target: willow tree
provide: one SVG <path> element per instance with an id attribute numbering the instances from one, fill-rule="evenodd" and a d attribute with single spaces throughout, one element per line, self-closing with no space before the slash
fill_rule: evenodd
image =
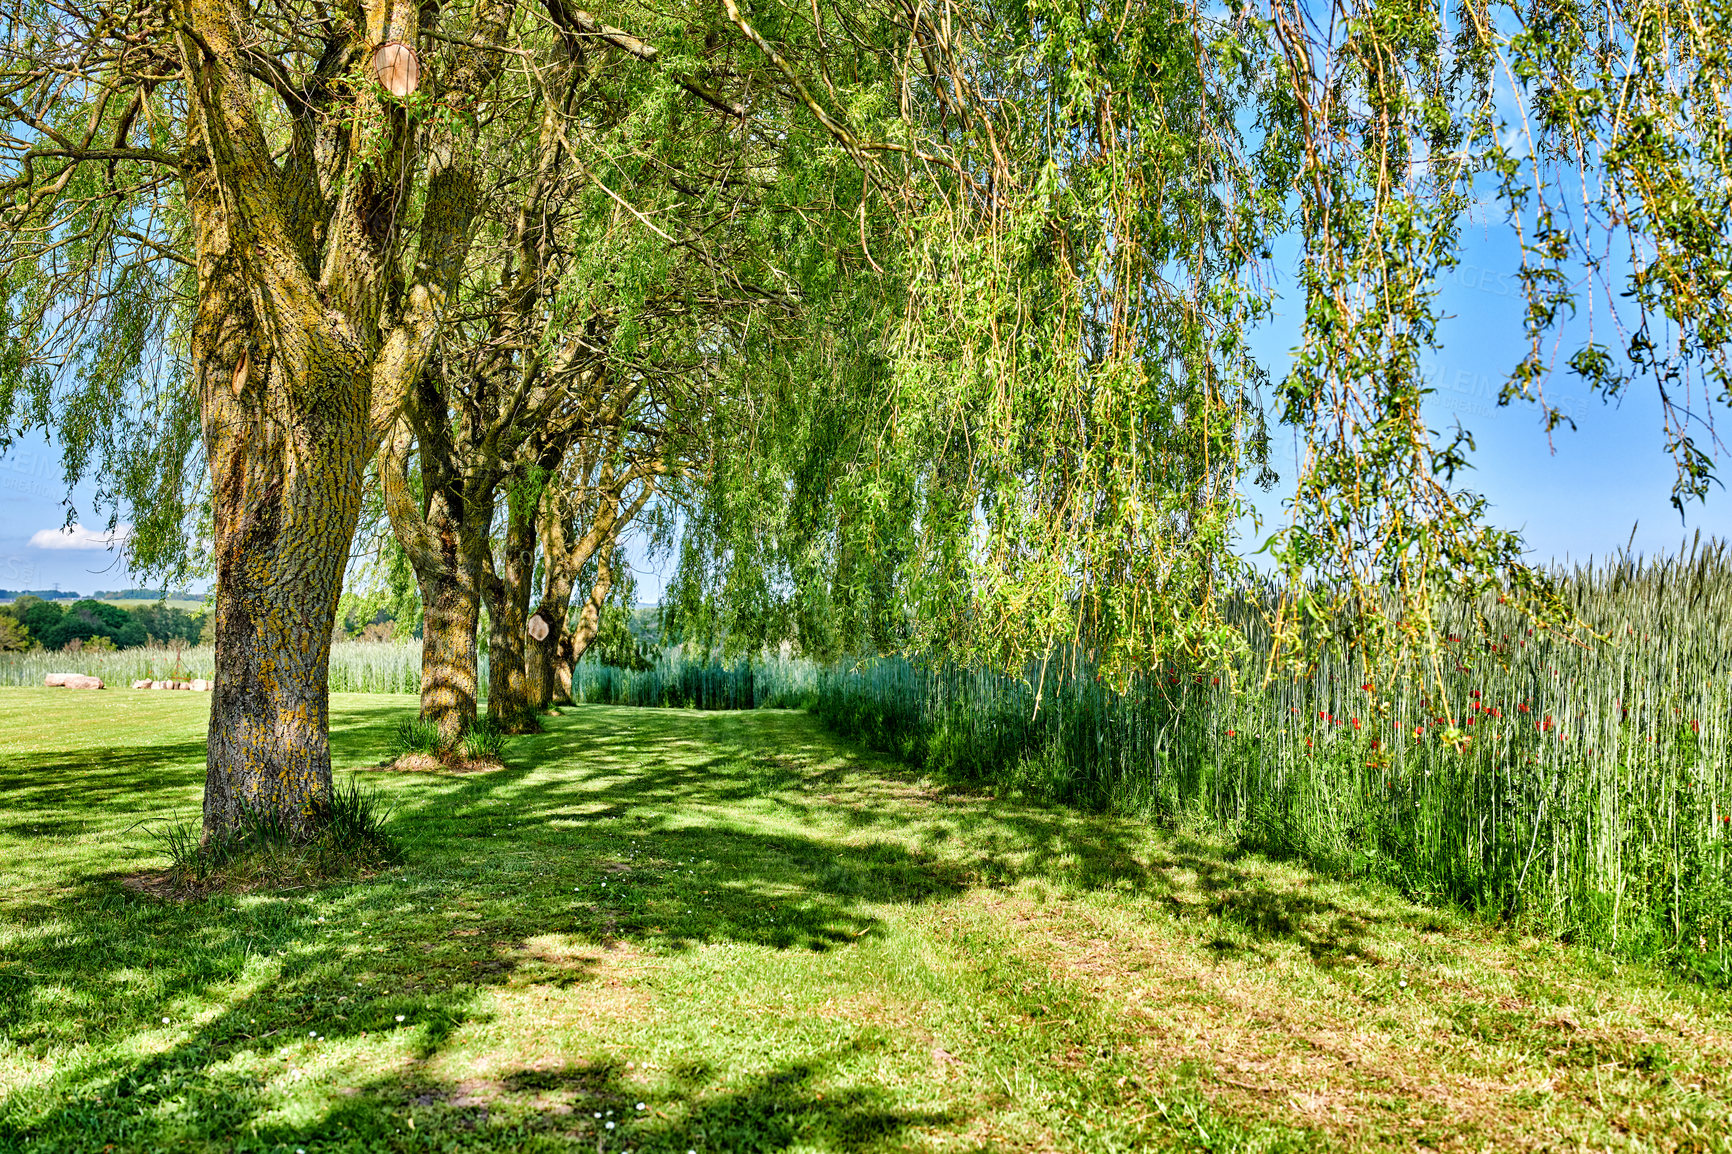
<path id="1" fill-rule="evenodd" d="M 733 71 L 724 50 L 712 69 L 684 50 L 664 68 L 646 43 L 553 0 L 534 10 L 507 0 L 432 5 L 376 0 L 333 8 L 313 0 L 195 0 L 172 6 L 123 3 L 35 4 L 9 12 L 0 86 L 6 203 L 1 258 L 7 355 L 0 362 L 0 417 L 8 430 L 34 423 L 54 430 L 66 448 L 68 481 L 95 476 L 112 520 L 131 522 L 134 566 L 172 569 L 195 561 L 202 518 L 209 515 L 208 562 L 216 580 L 217 676 L 209 733 L 205 823 L 210 836 L 232 829 L 246 809 L 270 810 L 304 834 L 318 827 L 330 784 L 325 667 L 340 580 L 361 501 L 363 469 L 422 380 L 464 283 L 480 211 L 498 191 L 507 146 L 539 139 L 534 105 L 501 81 L 509 62 L 539 59 L 547 43 L 606 45 L 662 80 L 628 100 L 653 119 L 677 91 L 738 122 L 745 113 L 711 85 Z M 654 15 L 667 41 L 748 49 L 718 9 L 701 4 Z"/>
<path id="2" fill-rule="evenodd" d="M 215 836 L 233 827 L 247 809 L 270 810 L 303 834 L 319 826 L 330 787 L 326 674 L 336 602 L 360 503 L 363 471 L 427 358 L 465 262 L 480 180 L 472 126 L 485 115 L 514 4 L 489 0 L 447 11 L 384 0 L 335 11 L 296 2 L 243 7 L 226 0 L 194 0 L 169 8 L 145 4 L 41 5 L 12 12 L 4 49 L 8 205 L 4 235 L 9 335 L 16 341 L 0 411 L 29 413 L 60 429 L 78 469 L 124 413 L 148 439 L 158 414 L 177 429 L 195 412 L 207 471 L 216 597 L 216 675 L 208 742 L 205 830 Z M 391 41 L 424 45 L 426 79 L 419 87 L 395 76 L 396 96 L 375 73 L 374 48 Z M 103 462 L 138 507 L 163 488 L 122 457 Z M 144 378 L 162 379 L 162 358 L 177 358 L 168 398 L 133 391 Z M 140 518 L 158 537 L 140 542 L 144 562 L 172 526 L 172 511 Z M 149 299 L 161 284 L 174 286 L 173 309 Z M 167 447 L 189 453 L 184 435 Z"/>
<path id="3" fill-rule="evenodd" d="M 1421 358 L 1444 338 L 1439 292 L 1462 253 L 1463 223 L 1500 225 L 1519 247 L 1529 354 L 1511 367 L 1502 401 L 1532 405 L 1547 432 L 1564 421 L 1543 390 L 1553 375 L 1573 373 L 1609 399 L 1643 381 L 1660 391 L 1680 510 L 1713 484 L 1715 408 L 1728 402 L 1730 149 L 1726 146 L 1728 13 L 1684 0 L 1462 4 L 1360 0 L 1320 8 L 1281 0 L 1123 0 L 1091 7 L 1051 1 L 866 4 L 896 37 L 867 45 L 898 78 L 889 105 L 831 85 L 814 62 L 834 29 L 781 8 L 721 1 L 733 22 L 881 193 L 898 223 L 898 244 L 881 259 L 906 292 L 904 312 L 882 343 L 891 370 L 874 403 L 855 389 L 788 394 L 755 414 L 765 454 L 720 475 L 692 526 L 676 591 L 686 613 L 745 636 L 821 606 L 841 644 L 889 643 L 1016 667 L 1064 642 L 1083 642 L 1114 680 L 1170 660 L 1221 660 L 1244 647 L 1219 610 L 1242 565 L 1233 544 L 1251 482 L 1264 477 L 1269 423 L 1286 422 L 1301 445 L 1288 519 L 1272 548 L 1289 581 L 1273 619 L 1288 658 L 1343 639 L 1391 654 L 1435 660 L 1443 600 L 1482 595 L 1514 600 L 1543 625 L 1569 623 L 1559 592 L 1462 479 L 1472 460 L 1472 435 L 1427 423 Z M 1245 338 L 1276 296 L 1273 251 L 1296 248 L 1303 334 L 1292 366 L 1280 374 L 1253 359 Z"/>
<path id="4" fill-rule="evenodd" d="M 716 416 L 740 400 L 780 347 L 802 341 L 834 282 L 864 270 L 859 172 L 837 172 L 824 130 L 781 93 L 770 68 L 742 56 L 719 9 L 707 16 L 623 7 L 610 14 L 627 29 L 601 24 L 580 11 L 549 7 L 547 27 L 523 41 L 499 80 L 515 111 L 488 140 L 494 190 L 480 214 L 473 266 L 385 458 L 391 520 L 420 577 L 426 613 L 421 712 L 452 743 L 476 711 L 476 623 L 484 600 L 489 624 L 489 713 L 510 730 L 527 729 L 581 650 L 557 601 L 571 596 L 578 571 L 598 551 L 608 555 L 661 476 L 701 468 L 732 428 Z M 545 558 L 538 611 L 546 636 L 527 635 L 537 554 Z"/>

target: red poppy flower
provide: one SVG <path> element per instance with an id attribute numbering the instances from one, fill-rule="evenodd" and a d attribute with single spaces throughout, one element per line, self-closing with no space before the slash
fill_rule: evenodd
<path id="1" fill-rule="evenodd" d="M 1227 737 L 1232 737 L 1236 736 L 1236 731 L 1232 729 L 1228 729 L 1226 732 Z"/>
<path id="2" fill-rule="evenodd" d="M 1530 707 L 1527 703 L 1523 702 L 1518 704 L 1518 710 L 1523 713 L 1530 712 Z"/>

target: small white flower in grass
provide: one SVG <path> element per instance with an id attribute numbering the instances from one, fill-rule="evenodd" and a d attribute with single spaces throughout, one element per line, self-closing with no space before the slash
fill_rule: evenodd
<path id="1" fill-rule="evenodd" d="M 612 1121 L 608 1121 L 606 1124 L 606 1129 L 611 1130 L 615 1129 L 615 1123 Z"/>
<path id="2" fill-rule="evenodd" d="M 162 1024 L 168 1024 L 170 1020 L 168 1017 L 162 1017 Z"/>
<path id="3" fill-rule="evenodd" d="M 405 1015 L 399 1014 L 395 1016 L 395 1020 L 400 1023 L 405 1020 Z"/>
<path id="4" fill-rule="evenodd" d="M 595 1118 L 598 1119 L 602 1118 L 602 1114 L 599 1112 L 595 1112 L 594 1115 Z"/>
<path id="5" fill-rule="evenodd" d="M 646 1107 L 644 1103 L 640 1102 L 636 1104 L 636 1110 L 641 1111 L 645 1110 Z"/>
<path id="6" fill-rule="evenodd" d="M 316 1037 L 316 1031 L 309 1031 L 309 1037 Z"/>

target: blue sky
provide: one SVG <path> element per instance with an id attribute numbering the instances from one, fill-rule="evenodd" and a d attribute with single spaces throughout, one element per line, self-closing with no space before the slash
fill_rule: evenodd
<path id="1" fill-rule="evenodd" d="M 1686 521 L 1670 503 L 1674 469 L 1665 447 L 1659 399 L 1652 386 L 1637 384 L 1617 404 L 1607 405 L 1564 369 L 1544 382 L 1545 398 L 1571 415 L 1577 428 L 1560 427 L 1548 438 L 1536 408 L 1519 402 L 1500 409 L 1496 396 L 1526 348 L 1522 330 L 1524 304 L 1514 272 L 1520 261 L 1514 243 L 1498 230 L 1465 233 L 1463 263 L 1446 279 L 1441 295 L 1442 349 L 1421 359 L 1433 392 L 1423 410 L 1433 430 L 1461 425 L 1475 436 L 1474 468 L 1457 482 L 1488 497 L 1494 523 L 1521 531 L 1535 562 L 1583 560 L 1616 552 L 1632 540 L 1638 553 L 1676 552 L 1688 534 L 1732 536 L 1732 497 L 1716 489 L 1705 504 L 1688 505 Z M 1276 319 L 1253 335 L 1251 345 L 1276 379 L 1284 372 L 1297 335 L 1302 303 L 1294 292 L 1276 304 Z M 1292 433 L 1277 430 L 1274 466 L 1282 481 L 1273 493 L 1255 496 L 1266 534 L 1281 523 L 1281 508 L 1295 473 Z M 1579 340 L 1586 330 L 1585 324 L 1568 326 L 1564 336 Z M 1597 339 L 1616 348 L 1616 341 L 1601 331 Z M 1565 341 L 1559 362 L 1576 346 Z"/>
<path id="2" fill-rule="evenodd" d="M 1522 352 L 1520 295 L 1514 290 L 1514 248 L 1494 235 L 1467 236 L 1464 260 L 1444 289 L 1444 348 L 1425 362 L 1434 389 L 1425 412 L 1436 429 L 1461 421 L 1476 437 L 1475 469 L 1463 482 L 1488 496 L 1498 525 L 1522 530 L 1535 561 L 1583 559 L 1618 551 L 1632 535 L 1638 552 L 1675 551 L 1688 533 L 1732 537 L 1732 498 L 1718 490 L 1683 523 L 1669 502 L 1673 471 L 1664 447 L 1658 401 L 1651 387 L 1636 387 L 1618 406 L 1607 406 L 1562 374 L 1546 383 L 1547 398 L 1566 407 L 1579 427 L 1557 430 L 1550 445 L 1532 406 L 1496 407 L 1496 393 Z M 23 439 L 0 458 L 0 588 L 115 589 L 137 584 L 95 532 L 68 538 L 57 534 L 67 517 L 57 458 L 40 436 Z M 1275 321 L 1254 335 L 1253 346 L 1277 377 L 1296 338 L 1297 299 L 1279 301 Z M 1281 516 L 1281 502 L 1293 476 L 1291 435 L 1277 433 L 1275 465 L 1283 485 L 1256 498 L 1269 531 Z M 665 576 L 636 548 L 640 599 L 659 599 Z M 101 530 L 87 486 L 72 494 L 82 524 Z"/>

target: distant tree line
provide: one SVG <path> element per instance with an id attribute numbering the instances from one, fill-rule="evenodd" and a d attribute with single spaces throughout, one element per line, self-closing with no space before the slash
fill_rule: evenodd
<path id="1" fill-rule="evenodd" d="M 128 609 L 93 599 L 78 600 L 67 606 L 28 593 L 0 607 L 0 651 L 36 649 L 61 650 L 68 648 L 126 649 L 151 644 L 198 644 L 208 640 L 209 614 L 160 605 L 146 605 Z"/>

